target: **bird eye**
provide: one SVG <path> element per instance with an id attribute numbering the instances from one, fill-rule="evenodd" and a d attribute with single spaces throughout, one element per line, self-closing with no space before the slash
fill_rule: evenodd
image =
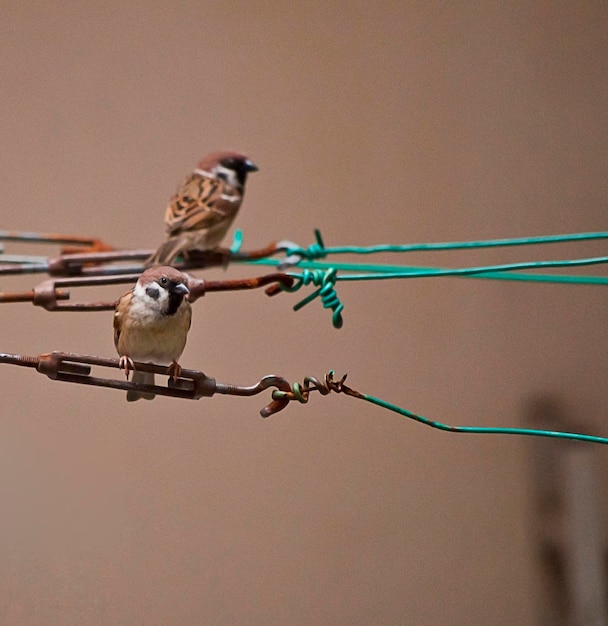
<path id="1" fill-rule="evenodd" d="M 168 284 L 168 280 L 167 277 L 163 276 L 162 276 L 159 281 L 159 284 L 164 287 L 165 286 Z"/>

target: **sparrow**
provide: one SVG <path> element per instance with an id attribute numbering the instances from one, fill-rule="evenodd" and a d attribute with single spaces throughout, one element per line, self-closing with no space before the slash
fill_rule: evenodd
<path id="1" fill-rule="evenodd" d="M 116 303 L 114 318 L 114 342 L 120 358 L 119 367 L 124 369 L 128 380 L 130 371 L 133 370 L 132 382 L 154 385 L 154 374 L 150 372 L 136 372 L 133 361 L 151 362 L 163 365 L 170 365 L 169 372 L 176 380 L 181 370 L 177 361 L 183 352 L 191 322 L 191 306 L 187 298 L 189 293 L 187 275 L 171 267 L 155 266 L 144 271 L 133 288 L 122 296 Z M 155 397 L 154 393 L 131 391 L 127 391 L 127 401 L 134 401 L 142 398 L 150 400 Z"/>
<path id="2" fill-rule="evenodd" d="M 173 262 L 178 255 L 186 253 L 190 250 L 211 250 L 217 247 L 230 227 L 242 203 L 248 173 L 257 171 L 258 167 L 246 156 L 238 152 L 224 151 L 210 154 L 203 158 L 170 200 L 165 212 L 164 220 L 167 228 L 168 238 L 147 261 L 148 265 L 167 265 Z"/>

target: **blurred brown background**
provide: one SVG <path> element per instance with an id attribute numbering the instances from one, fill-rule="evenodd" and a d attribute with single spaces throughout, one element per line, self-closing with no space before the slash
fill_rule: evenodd
<path id="1" fill-rule="evenodd" d="M 328 245 L 422 242 L 523 236 L 607 229 L 608 180 L 608 9 L 601 3 L 416 3 L 142 2 L 94 2 L 4 2 L 0 21 L 2 228 L 96 235 L 119 247 L 154 247 L 164 236 L 162 214 L 170 194 L 203 154 L 222 147 L 243 150 L 258 164 L 238 220 L 248 249 L 286 238 L 308 246 L 318 226 Z M 126 404 L 123 393 L 52 382 L 29 370 L 5 366 L 0 418 L 0 622 L 8 624 L 539 624 L 543 578 L 536 556 L 530 442 L 520 438 L 443 434 L 345 396 L 315 397 L 264 421 L 257 414 L 269 396 Z M 277 373 L 296 381 L 334 369 L 356 388 L 454 425 L 523 425 L 530 397 L 549 393 L 588 431 L 608 435 L 606 291 L 600 287 L 555 286 L 447 279 L 338 284 L 346 325 L 337 332 L 318 300 L 295 314 L 291 308 L 305 292 L 268 299 L 262 293 L 210 294 L 195 305 L 193 328 L 181 365 L 203 370 L 220 381 L 251 384 L 265 374 Z M 2 306 L 2 352 L 37 354 L 55 349 L 113 356 L 112 313 L 59 314 L 22 304 Z M 392 263 L 455 265 L 606 254 L 604 245 L 569 246 L 383 258 Z M 259 269 L 236 267 L 198 275 L 234 277 L 258 274 Z M 42 275 L 2 281 L 2 289 L 31 288 Z M 606 452 L 598 448 L 600 472 L 606 475 Z"/>

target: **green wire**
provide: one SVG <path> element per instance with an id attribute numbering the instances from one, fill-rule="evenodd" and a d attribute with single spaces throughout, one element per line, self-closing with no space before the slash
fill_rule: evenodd
<path id="1" fill-rule="evenodd" d="M 356 280 L 402 278 L 416 278 L 446 276 L 467 276 L 474 278 L 570 284 L 608 284 L 608 277 L 541 274 L 526 274 L 512 273 L 527 269 L 554 268 L 584 266 L 608 263 L 608 257 L 599 257 L 569 260 L 526 262 L 454 269 L 431 267 L 420 267 L 350 263 L 322 263 L 313 259 L 332 254 L 369 254 L 379 252 L 396 252 L 482 248 L 523 245 L 533 245 L 599 239 L 608 239 L 608 232 L 593 232 L 518 238 L 483 240 L 477 241 L 395 245 L 379 245 L 367 247 L 349 246 L 325 248 L 320 230 L 314 229 L 316 243 L 304 249 L 294 245 L 284 247 L 287 256 L 293 255 L 303 257 L 297 264 L 298 268 L 306 270 L 320 270 L 358 272 L 367 272 L 368 275 L 337 276 L 335 280 Z M 239 262 L 255 265 L 278 266 L 285 262 L 277 259 L 266 258 L 255 260 L 240 260 Z M 243 239 L 242 230 L 235 233 L 231 251 L 236 252 L 240 249 Z M 291 273 L 295 278 L 302 278 L 302 275 Z"/>
<path id="2" fill-rule="evenodd" d="M 302 261 L 298 263 L 297 268 L 314 270 L 337 270 L 351 272 L 365 272 L 369 274 L 357 275 L 338 275 L 335 280 L 352 280 L 406 278 L 419 278 L 443 276 L 465 276 L 470 278 L 535 282 L 581 284 L 608 284 L 608 277 L 540 274 L 517 274 L 511 272 L 526 269 L 531 269 L 543 267 L 567 267 L 591 265 L 603 263 L 608 263 L 608 257 L 598 257 L 590 259 L 580 259 L 568 261 L 545 261 L 450 269 L 444 268 L 391 265 L 382 265 L 351 263 L 330 263 L 315 261 Z M 269 266 L 280 266 L 283 261 L 276 259 L 261 259 L 259 260 L 247 260 L 238 262 L 254 265 Z M 298 278 L 298 273 L 288 272 Z"/>
<path id="3" fill-rule="evenodd" d="M 506 272 L 540 268 L 552 268 L 586 266 L 608 263 L 608 257 L 593 257 L 595 258 L 549 261 L 525 262 L 485 266 L 450 269 L 428 268 L 411 271 L 388 273 L 382 272 L 383 276 L 379 276 L 374 267 L 371 274 L 365 275 L 354 275 L 338 277 L 338 280 L 360 280 L 374 278 L 407 278 L 453 276 L 462 276 L 484 274 L 496 272 Z M 549 275 L 542 275 L 544 279 L 548 279 Z M 572 275 L 571 279 L 576 278 Z"/>
<path id="4" fill-rule="evenodd" d="M 281 246 L 288 258 L 292 256 L 300 257 L 294 266 L 302 272 L 287 271 L 296 281 L 292 287 L 284 290 L 293 292 L 311 283 L 319 288 L 293 307 L 298 310 L 320 296 L 324 307 L 332 310 L 334 327 L 339 328 L 343 325 L 341 314 L 343 308 L 334 286 L 337 281 L 348 281 L 440 277 L 453 276 L 486 279 L 585 285 L 608 285 L 608 276 L 594 276 L 562 275 L 539 273 L 519 273 L 524 270 L 576 267 L 596 265 L 608 263 L 608 256 L 594 257 L 580 259 L 521 262 L 483 266 L 454 268 L 424 267 L 354 263 L 325 263 L 314 260 L 330 253 L 368 254 L 375 252 L 400 252 L 416 250 L 429 250 L 492 247 L 537 244 L 608 238 L 608 232 L 600 232 L 466 242 L 458 242 L 427 244 L 414 244 L 398 246 L 382 245 L 363 248 L 352 246 L 325 248 L 321 234 L 318 228 L 315 232 L 316 243 L 305 249 L 289 244 Z M 254 260 L 238 260 L 238 262 L 254 265 L 283 266 L 285 261 L 277 259 L 265 258 Z M 237 231 L 230 251 L 238 252 L 243 240 L 241 231 Z M 337 271 L 350 273 L 337 275 Z"/>
<path id="5" fill-rule="evenodd" d="M 337 280 L 347 281 L 456 276 L 476 278 L 499 278 L 505 280 L 524 280 L 540 282 L 558 282 L 574 284 L 608 284 L 608 277 L 566 276 L 553 276 L 545 274 L 519 274 L 513 273 L 524 269 L 584 266 L 608 263 L 608 257 L 593 257 L 595 258 L 551 261 L 525 262 L 487 266 L 451 269 L 435 268 L 420 268 L 351 264 L 332 264 L 304 261 L 298 264 L 302 272 L 287 272 L 297 280 L 293 286 L 284 290 L 293 292 L 312 282 L 318 289 L 293 307 L 296 311 L 320 296 L 324 307 L 333 310 L 332 322 L 335 328 L 340 328 L 344 325 L 341 313 L 344 308 L 335 289 L 335 284 Z M 351 271 L 365 269 L 370 273 L 337 275 L 337 267 Z M 256 261 L 246 261 L 255 264 L 280 265 L 281 261 L 274 259 L 265 259 Z"/>
<path id="6" fill-rule="evenodd" d="M 317 285 L 322 281 L 326 290 L 324 305 L 334 310 L 334 326 L 338 327 L 342 325 L 340 313 L 343 308 L 331 286 L 336 280 L 354 280 L 451 276 L 464 276 L 472 278 L 579 284 L 608 284 L 608 277 L 538 274 L 519 274 L 514 272 L 531 269 L 585 266 L 608 263 L 608 257 L 597 257 L 582 259 L 528 262 L 450 269 L 442 268 L 343 263 L 326 263 L 310 260 L 332 254 L 369 254 L 383 252 L 396 252 L 467 249 L 555 243 L 599 239 L 608 239 L 608 232 L 596 232 L 480 241 L 395 245 L 380 245 L 368 247 L 348 246 L 325 248 L 320 231 L 315 229 L 316 243 L 305 250 L 296 246 L 286 247 L 286 256 L 297 255 L 302 257 L 297 266 L 303 273 L 288 272 L 299 281 L 288 291 L 294 291 L 311 282 Z M 435 421 L 373 396 L 356 392 L 346 393 L 352 397 L 361 399 L 438 430 L 461 433 L 533 436 L 608 444 L 608 438 L 569 432 L 522 428 L 454 426 Z M 240 261 L 248 264 L 274 266 L 282 265 L 283 261 L 274 259 Z M 293 307 L 297 310 L 321 294 L 319 289 Z M 352 272 L 368 272 L 363 274 L 336 275 L 337 270 Z M 242 240 L 242 236 L 233 244 L 233 251 L 238 250 Z"/>
<path id="7" fill-rule="evenodd" d="M 530 237 L 496 239 L 472 241 L 424 243 L 393 245 L 385 244 L 365 247 L 353 246 L 341 246 L 325 248 L 319 229 L 314 230 L 316 242 L 307 248 L 301 248 L 294 246 L 287 249 L 287 254 L 298 254 L 306 258 L 317 258 L 331 254 L 369 254 L 387 252 L 402 252 L 470 249 L 547 244 L 604 239 L 608 239 L 608 232 L 592 232 Z"/>
<path id="8" fill-rule="evenodd" d="M 436 429 L 450 432 L 484 434 L 516 435 L 531 436 L 565 439 L 603 444 L 608 444 L 608 438 L 576 433 L 522 428 L 490 427 L 451 426 L 440 422 L 434 421 L 420 415 L 415 414 L 405 409 L 388 402 L 372 396 L 358 393 L 358 395 L 352 397 L 360 398 L 369 402 Z"/>

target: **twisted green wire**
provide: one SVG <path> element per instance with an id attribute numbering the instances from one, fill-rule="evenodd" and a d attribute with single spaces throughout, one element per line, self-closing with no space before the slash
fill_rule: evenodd
<path id="1" fill-rule="evenodd" d="M 520 273 L 524 270 L 532 270 L 590 266 L 608 263 L 608 256 L 593 257 L 580 259 L 522 262 L 458 268 L 425 267 L 336 262 L 326 263 L 315 260 L 330 254 L 368 254 L 378 252 L 401 252 L 427 250 L 445 250 L 556 243 L 597 239 L 608 239 L 608 232 L 596 232 L 509 239 L 497 239 L 481 241 L 397 245 L 382 245 L 367 247 L 347 246 L 326 248 L 319 230 L 315 230 L 316 243 L 307 248 L 286 244 L 283 248 L 288 256 L 300 256 L 297 266 L 300 272 L 288 271 L 296 282 L 288 291 L 296 291 L 304 285 L 312 283 L 320 288 L 293 307 L 297 311 L 320 295 L 324 307 L 333 310 L 333 323 L 336 328 L 342 327 L 341 312 L 343 308 L 335 289 L 335 281 L 344 281 L 444 277 L 452 276 L 485 279 L 587 285 L 608 285 L 608 277 L 602 276 L 560 275 L 541 273 Z M 283 266 L 285 262 L 277 259 L 266 258 L 255 260 L 240 260 L 239 262 L 255 265 Z M 237 231 L 231 251 L 238 252 L 243 240 L 241 231 Z M 337 271 L 350 273 L 338 275 Z"/>
<path id="2" fill-rule="evenodd" d="M 296 255 L 303 259 L 297 265 L 304 273 L 289 272 L 297 281 L 289 291 L 294 291 L 311 281 L 316 285 L 323 284 L 326 289 L 331 290 L 333 309 L 340 304 L 333 285 L 338 280 L 358 280 L 400 278 L 414 278 L 448 276 L 463 276 L 474 278 L 579 284 L 608 284 L 608 277 L 538 274 L 521 274 L 516 272 L 530 269 L 587 266 L 608 263 L 608 256 L 568 260 L 527 262 L 452 269 L 429 267 L 396 266 L 348 263 L 322 263 L 314 260 L 330 254 L 369 254 L 383 252 L 397 252 L 466 249 L 556 243 L 598 239 L 608 239 L 608 232 L 596 232 L 560 235 L 479 241 L 397 245 L 382 245 L 367 247 L 348 246 L 325 248 L 320 232 L 315 230 L 316 243 L 305 249 L 290 245 L 285 248 L 287 256 Z M 461 433 L 531 436 L 608 444 L 608 438 L 577 433 L 526 428 L 453 426 L 430 419 L 376 397 L 351 391 L 346 394 L 361 399 L 438 430 Z M 274 258 L 246 262 L 258 265 L 280 265 L 284 263 Z M 293 309 L 297 310 L 321 294 L 319 289 L 296 305 Z M 337 270 L 353 272 L 367 272 L 363 274 L 337 275 Z"/>
<path id="3" fill-rule="evenodd" d="M 474 278 L 574 284 L 608 284 L 608 277 L 529 273 L 519 274 L 520 270 L 585 266 L 608 263 L 607 256 L 568 260 L 524 262 L 452 269 L 437 267 L 418 267 L 395 265 L 334 262 L 325 263 L 314 260 L 330 254 L 368 254 L 380 252 L 397 252 L 483 248 L 505 246 L 532 245 L 603 239 L 608 239 L 608 232 L 596 232 L 504 239 L 482 240 L 478 241 L 396 245 L 380 245 L 368 247 L 348 246 L 326 248 L 318 228 L 315 232 L 316 243 L 306 248 L 289 245 L 283 246 L 287 256 L 299 256 L 303 259 L 296 264 L 298 269 L 331 271 L 364 272 L 368 274 L 344 276 L 339 276 L 336 280 L 357 280 L 391 278 L 417 278 L 443 276 L 467 276 Z M 282 265 L 284 261 L 268 258 L 266 259 L 239 261 L 255 265 L 277 266 Z M 234 253 L 240 248 L 243 239 L 241 231 L 237 231 L 231 249 Z M 297 279 L 303 275 L 291 273 Z"/>
<path id="4" fill-rule="evenodd" d="M 282 290 L 290 292 L 294 292 L 300 289 L 304 285 L 312 283 L 319 288 L 294 306 L 292 310 L 297 311 L 317 297 L 321 297 L 323 307 L 332 310 L 332 323 L 335 328 L 341 328 L 343 325 L 343 319 L 341 314 L 344 306 L 339 299 L 334 286 L 336 279 L 336 270 L 330 267 L 327 271 L 313 270 L 306 270 L 301 274 L 295 275 L 296 281 L 291 287 L 281 285 Z"/>

